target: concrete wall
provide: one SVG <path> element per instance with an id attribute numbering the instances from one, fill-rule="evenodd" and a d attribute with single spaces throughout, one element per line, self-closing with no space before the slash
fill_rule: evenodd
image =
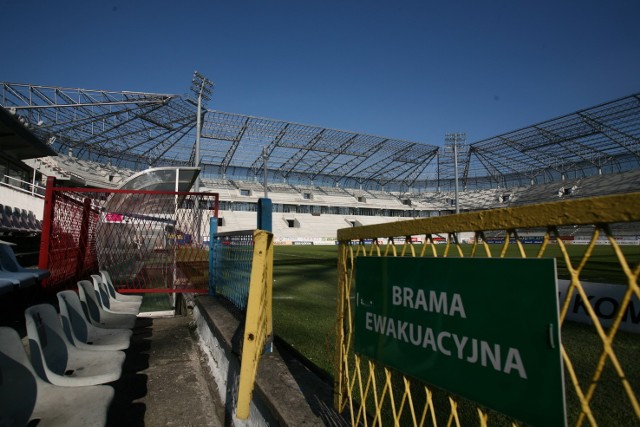
<path id="1" fill-rule="evenodd" d="M 240 426 L 323 426 L 327 425 L 346 426 L 347 422 L 332 409 L 332 385 L 315 374 L 307 365 L 288 350 L 285 343 L 276 339 L 273 352 L 263 355 L 259 363 L 249 416 L 248 420 L 240 420 L 235 415 L 240 367 L 240 358 L 243 334 L 243 325 L 234 309 L 218 299 L 205 295 L 195 297 L 192 312 L 199 337 L 200 347 L 207 356 L 209 365 L 225 411 L 225 425 Z"/>
<path id="2" fill-rule="evenodd" d="M 4 205 L 8 205 L 12 207 L 19 207 L 20 209 L 31 210 L 38 220 L 42 220 L 44 207 L 44 198 L 33 196 L 29 193 L 21 191 L 0 184 L 0 200 Z"/>

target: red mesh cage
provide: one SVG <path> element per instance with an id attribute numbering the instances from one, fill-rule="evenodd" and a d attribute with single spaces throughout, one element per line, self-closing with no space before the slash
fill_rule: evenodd
<path id="1" fill-rule="evenodd" d="M 101 270 L 107 270 L 119 292 L 208 292 L 208 260 L 209 218 L 218 216 L 218 194 L 138 190 L 115 190 L 56 187 L 49 185 L 46 194 L 39 267 L 49 269 L 52 275 L 44 284 L 45 288 L 56 290 L 67 287 L 75 287 L 78 280 L 85 279 Z"/>

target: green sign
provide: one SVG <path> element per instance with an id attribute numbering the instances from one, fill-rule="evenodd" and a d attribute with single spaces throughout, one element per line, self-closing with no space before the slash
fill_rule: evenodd
<path id="1" fill-rule="evenodd" d="M 560 345 L 555 259 L 434 258 L 358 257 L 356 266 L 355 351 L 411 376 L 474 401 L 532 425 L 566 425 L 563 372 Z"/>

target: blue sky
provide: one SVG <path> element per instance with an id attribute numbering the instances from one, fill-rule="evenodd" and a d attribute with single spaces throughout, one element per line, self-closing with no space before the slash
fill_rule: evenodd
<path id="1" fill-rule="evenodd" d="M 465 132 L 470 143 L 631 94 L 640 92 L 640 0 L 580 1 L 516 0 L 478 1 L 161 1 L 123 0 L 102 1 L 0 0 L 1 30 L 5 40 L 0 65 L 0 81 L 96 89 L 186 94 L 194 69 L 216 82 L 214 95 L 207 107 L 213 109 L 441 145 L 446 132 Z"/>

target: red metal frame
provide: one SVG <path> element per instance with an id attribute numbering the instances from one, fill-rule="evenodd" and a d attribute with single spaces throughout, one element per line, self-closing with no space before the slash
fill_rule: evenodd
<path id="1" fill-rule="evenodd" d="M 208 234 L 208 214 L 218 218 L 219 198 L 218 193 L 107 189 L 55 187 L 55 178 L 49 177 L 46 188 L 39 267 L 52 271 L 51 277 L 42 285 L 47 289 L 56 290 L 67 287 L 75 287 L 78 280 L 85 279 L 103 269 L 108 269 L 119 292 L 152 293 L 164 293 L 185 292 L 208 293 L 208 246 L 202 243 L 201 238 L 206 239 Z M 133 195 L 131 198 L 114 199 L 116 204 L 106 202 L 115 194 Z M 116 213 L 119 219 L 111 220 L 106 213 Z M 178 200 L 187 203 L 176 204 Z"/>
<path id="2" fill-rule="evenodd" d="M 49 265 L 49 252 L 51 231 L 53 219 L 54 203 L 53 192 L 55 185 L 55 177 L 51 176 L 47 178 L 47 183 L 45 193 L 44 208 L 42 225 L 39 258 L 39 268 L 44 269 L 48 269 Z M 48 283 L 48 279 L 44 279 L 41 285 L 46 286 Z"/>

